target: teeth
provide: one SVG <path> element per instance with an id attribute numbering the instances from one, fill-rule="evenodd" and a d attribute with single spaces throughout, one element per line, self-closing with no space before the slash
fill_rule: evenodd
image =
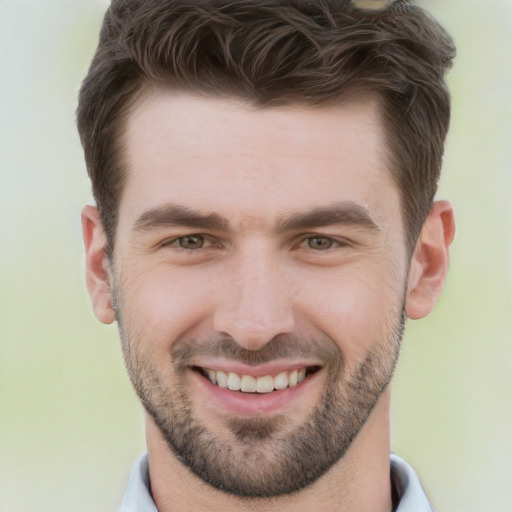
<path id="1" fill-rule="evenodd" d="M 274 389 L 274 380 L 270 375 L 266 375 L 268 376 L 261 377 L 256 380 L 256 391 L 259 393 L 268 393 L 273 391 Z"/>
<path id="2" fill-rule="evenodd" d="M 210 381 L 222 388 L 227 388 L 233 391 L 241 391 L 247 393 L 269 393 L 275 390 L 280 390 L 289 387 L 293 387 L 304 380 L 306 376 L 306 368 L 289 372 L 284 371 L 273 377 L 269 375 L 256 378 L 249 375 L 239 375 L 233 372 L 227 373 L 221 370 L 217 371 L 205 368 L 205 371 Z"/>
<path id="3" fill-rule="evenodd" d="M 254 393 L 257 389 L 257 382 L 255 378 L 251 376 L 247 375 L 243 375 L 241 379 L 241 388 L 240 386 L 241 391 L 245 392 L 249 392 Z"/>
<path id="4" fill-rule="evenodd" d="M 216 378 L 216 373 L 215 371 L 210 369 L 206 369 L 206 372 L 209 378 L 212 383 L 216 383 L 215 376 Z"/>
<path id="5" fill-rule="evenodd" d="M 223 388 L 227 388 L 228 386 L 228 379 L 227 374 L 223 371 L 216 371 L 218 372 L 213 371 L 213 372 L 215 376 L 213 381 L 211 382 L 215 383 L 215 379 L 218 386 Z"/>
<path id="6" fill-rule="evenodd" d="M 227 380 L 227 387 L 231 390 L 236 391 L 240 390 L 241 386 L 241 378 L 236 374 L 232 372 L 231 371 L 228 375 Z"/>
<path id="7" fill-rule="evenodd" d="M 280 372 L 276 377 L 274 381 L 274 385 L 275 389 L 284 389 L 289 386 L 288 385 L 288 376 L 286 372 Z"/>
<path id="8" fill-rule="evenodd" d="M 297 385 L 297 378 L 298 374 L 297 370 L 294 370 L 290 373 L 289 378 L 289 386 L 292 387 L 296 385 Z"/>

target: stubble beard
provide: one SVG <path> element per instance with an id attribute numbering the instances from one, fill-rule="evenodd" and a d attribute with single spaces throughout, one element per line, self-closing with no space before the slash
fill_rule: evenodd
<path id="1" fill-rule="evenodd" d="M 248 498 L 269 498 L 297 491 L 313 483 L 342 458 L 365 422 L 393 374 L 399 352 L 405 321 L 405 314 L 403 306 L 401 314 L 389 329 L 384 342 L 377 343 L 352 373 L 348 373 L 341 351 L 332 339 L 317 341 L 295 336 L 281 335 L 272 340 L 259 351 L 254 352 L 243 349 L 230 339 L 214 340 L 179 340 L 172 344 L 169 356 L 170 378 L 164 379 L 151 360 L 147 346 L 143 349 L 142 336 L 132 336 L 117 308 L 118 323 L 124 358 L 131 381 L 142 403 L 160 430 L 166 442 L 176 457 L 205 482 L 226 493 Z M 187 378 L 193 356 L 214 354 L 243 362 L 266 362 L 283 357 L 312 355 L 323 358 L 327 381 L 322 398 L 302 423 L 291 430 L 286 417 L 278 415 L 267 418 L 231 418 L 225 420 L 225 433 L 216 433 L 198 417 L 190 400 Z"/>

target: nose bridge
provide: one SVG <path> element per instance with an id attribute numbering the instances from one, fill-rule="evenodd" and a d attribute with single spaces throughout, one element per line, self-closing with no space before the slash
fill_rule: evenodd
<path id="1" fill-rule="evenodd" d="M 294 327 L 292 300 L 289 287 L 286 282 L 286 274 L 282 266 L 282 261 L 278 252 L 262 242 L 254 241 L 237 250 L 224 276 L 221 285 L 223 289 L 214 317 L 214 328 L 219 332 L 229 336 L 242 346 L 255 351 L 262 347 L 277 335 L 291 332 Z"/>

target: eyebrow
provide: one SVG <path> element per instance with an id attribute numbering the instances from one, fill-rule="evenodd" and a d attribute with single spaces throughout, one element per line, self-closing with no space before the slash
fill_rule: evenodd
<path id="1" fill-rule="evenodd" d="M 276 232 L 281 233 L 289 231 L 294 231 L 339 224 L 352 225 L 371 231 L 380 231 L 367 209 L 358 204 L 348 201 L 313 209 L 304 213 L 300 212 L 281 216 L 277 223 Z M 141 232 L 168 226 L 183 226 L 209 230 L 225 231 L 229 229 L 229 223 L 227 219 L 215 213 L 205 214 L 183 205 L 170 204 L 150 209 L 141 214 L 134 223 L 132 231 Z"/>
<path id="2" fill-rule="evenodd" d="M 134 231 L 147 231 L 161 227 L 172 226 L 184 226 L 210 230 L 226 230 L 228 227 L 228 220 L 216 214 L 204 214 L 185 206 L 171 204 L 160 207 L 151 209 L 141 214 L 135 222 L 132 229 Z"/>
<path id="3" fill-rule="evenodd" d="M 347 201 L 313 209 L 313 210 L 303 213 L 293 214 L 280 220 L 278 224 L 278 232 L 293 231 L 339 224 L 352 225 L 371 231 L 380 231 L 377 225 L 365 207 L 350 201 Z"/>

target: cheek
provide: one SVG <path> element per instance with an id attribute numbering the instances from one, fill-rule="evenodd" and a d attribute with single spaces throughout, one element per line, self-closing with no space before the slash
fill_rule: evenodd
<path id="1" fill-rule="evenodd" d="M 131 277 L 122 282 L 123 296 L 123 309 L 125 318 L 129 320 L 130 329 L 146 346 L 150 351 L 168 350 L 169 346 L 175 341 L 184 337 L 201 335 L 200 329 L 205 329 L 209 315 L 211 291 L 208 282 L 200 272 L 191 272 L 185 273 L 173 272 L 170 267 L 158 266 L 153 268 L 131 273 Z"/>
<path id="2" fill-rule="evenodd" d="M 310 312 L 309 317 L 324 333 L 337 343 L 348 363 L 361 361 L 371 347 L 378 343 L 385 343 L 401 317 L 401 307 L 403 299 L 402 282 L 398 276 L 386 277 L 386 273 L 353 268 L 349 271 L 344 271 L 321 282 L 310 282 L 309 305 L 303 304 L 302 308 Z"/>

